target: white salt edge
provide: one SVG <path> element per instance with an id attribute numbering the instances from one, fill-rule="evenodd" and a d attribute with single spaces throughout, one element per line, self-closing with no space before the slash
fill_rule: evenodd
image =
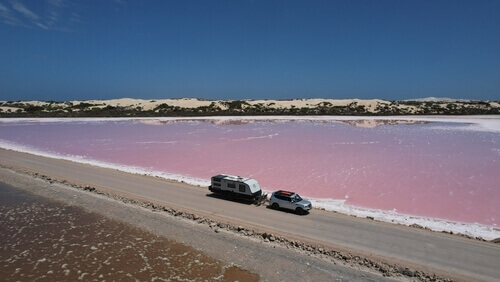
<path id="1" fill-rule="evenodd" d="M 486 240 L 491 240 L 496 238 L 500 238 L 500 230 L 498 227 L 485 225 L 477 223 L 469 223 L 459 222 L 435 218 L 431 218 L 412 215 L 403 214 L 392 211 L 364 208 L 354 206 L 345 204 L 345 200 L 325 199 L 309 199 L 313 205 L 313 207 L 322 208 L 328 211 L 334 211 L 343 214 L 354 216 L 361 218 L 366 218 L 370 217 L 379 221 L 409 226 L 415 224 L 436 231 L 450 231 L 456 234 L 461 234 L 473 237 L 480 237 Z"/>

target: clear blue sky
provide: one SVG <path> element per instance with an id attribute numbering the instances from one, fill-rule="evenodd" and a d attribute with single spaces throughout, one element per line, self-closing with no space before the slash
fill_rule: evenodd
<path id="1" fill-rule="evenodd" d="M 404 99 L 430 96 L 490 100 L 500 100 L 500 1 L 421 0 L 315 1 L 232 0 L 220 1 L 160 0 L 156 1 L 122 0 L 0 0 L 0 100 L 31 100 L 107 99 L 129 97 L 150 99 L 184 97 L 216 99 L 361 98 Z"/>

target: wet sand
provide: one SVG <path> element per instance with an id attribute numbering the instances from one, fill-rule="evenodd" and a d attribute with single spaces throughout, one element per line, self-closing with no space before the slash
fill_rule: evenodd
<path id="1" fill-rule="evenodd" d="M 77 189 L 68 183 L 64 184 L 18 170 L 0 167 L 1 205 L 0 218 L 2 230 L 9 230 L 1 235 L 0 242 L 3 249 L 0 255 L 0 277 L 7 281 L 27 280 L 40 281 L 114 280 L 152 280 L 156 277 L 173 281 L 185 280 L 194 281 L 291 281 L 299 279 L 305 281 L 380 281 L 407 280 L 403 277 L 389 277 L 364 266 L 333 260 L 329 255 L 316 255 L 304 249 L 309 247 L 298 242 L 296 247 L 284 247 L 279 244 L 272 244 L 271 240 L 279 240 L 279 237 L 263 239 L 259 236 L 238 235 L 227 229 L 225 224 L 213 223 L 207 224 L 206 219 L 186 220 L 181 211 L 178 216 L 139 205 L 135 202 L 125 201 L 83 189 Z M 245 229 L 241 232 L 252 232 Z"/>
<path id="2" fill-rule="evenodd" d="M 96 280 L 173 280 L 208 281 L 212 280 L 225 281 L 258 281 L 259 276 L 239 268 L 226 264 L 195 249 L 122 222 L 108 218 L 96 213 L 89 212 L 80 207 L 66 204 L 10 187 L 0 182 L 0 240 L 2 247 L 0 254 L 0 276 L 4 281 L 41 280 L 63 281 Z"/>

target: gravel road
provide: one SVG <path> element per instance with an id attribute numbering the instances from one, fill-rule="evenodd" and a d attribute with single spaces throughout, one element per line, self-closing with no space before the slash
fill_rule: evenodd
<path id="1" fill-rule="evenodd" d="M 421 229 L 394 225 L 370 220 L 346 216 L 330 212 L 315 210 L 305 216 L 299 216 L 291 213 L 276 211 L 263 206 L 258 206 L 224 200 L 209 194 L 207 189 L 145 176 L 137 175 L 60 160 L 52 159 L 0 149 L 0 164 L 11 167 L 41 174 L 58 181 L 66 181 L 77 185 L 93 187 L 98 190 L 144 201 L 148 201 L 208 218 L 258 232 L 264 232 L 304 243 L 311 246 L 322 246 L 323 250 L 329 249 L 348 254 L 355 258 L 386 263 L 399 269 L 395 273 L 403 273 L 410 277 L 417 273 L 422 277 L 431 274 L 456 280 L 473 280 L 496 281 L 500 278 L 500 269 L 498 265 L 500 258 L 500 245 Z"/>

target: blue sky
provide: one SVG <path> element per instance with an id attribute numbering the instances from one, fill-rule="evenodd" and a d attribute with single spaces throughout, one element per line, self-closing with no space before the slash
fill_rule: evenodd
<path id="1" fill-rule="evenodd" d="M 122 0 L 0 0 L 0 100 L 41 100 L 104 99 L 127 97 L 150 99 L 188 97 L 219 99 L 357 98 L 366 99 L 377 98 L 395 100 L 430 96 L 490 100 L 500 100 L 500 1 L 427 1 L 421 0 L 371 1 L 312 1 L 234 0 L 220 1 L 160 0 L 156 1 Z"/>

